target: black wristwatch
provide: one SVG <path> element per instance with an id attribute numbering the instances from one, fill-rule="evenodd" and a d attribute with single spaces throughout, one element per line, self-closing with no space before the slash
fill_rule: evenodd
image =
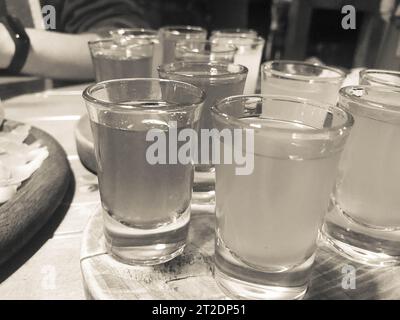
<path id="1" fill-rule="evenodd" d="M 15 45 L 15 53 L 13 57 L 9 66 L 5 69 L 1 69 L 0 73 L 15 74 L 20 72 L 24 66 L 26 62 L 29 53 L 30 47 L 30 41 L 29 37 L 26 32 L 24 27 L 20 21 L 16 18 L 9 15 L 4 16 L 0 17 L 0 23 L 3 23 L 13 40 Z"/>

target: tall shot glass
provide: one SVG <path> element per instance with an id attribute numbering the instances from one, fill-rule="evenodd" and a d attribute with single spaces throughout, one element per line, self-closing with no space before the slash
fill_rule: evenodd
<path id="1" fill-rule="evenodd" d="M 200 124 L 200 129 L 206 129 L 210 130 L 214 128 L 211 116 L 210 107 L 217 101 L 228 96 L 242 94 L 244 87 L 248 70 L 244 66 L 232 64 L 227 64 L 208 62 L 198 62 L 186 61 L 162 65 L 159 69 L 160 78 L 188 82 L 204 90 L 206 94 L 206 98 L 202 112 Z M 200 133 L 199 140 L 198 164 L 196 166 L 194 190 L 196 199 L 202 199 L 199 201 L 209 203 L 214 201 L 215 194 L 214 190 L 215 186 L 215 181 L 214 169 L 212 165 L 212 157 L 213 149 L 209 139 L 203 139 Z"/>
<path id="2" fill-rule="evenodd" d="M 191 40 L 195 39 L 200 40 L 206 40 L 207 36 L 207 31 L 201 27 L 193 26 L 167 26 L 159 29 L 159 33 L 162 50 L 162 64 L 170 63 L 175 61 L 175 49 L 177 41 L 182 40 Z"/>
<path id="3" fill-rule="evenodd" d="M 317 236 L 327 209 L 330 195 L 335 180 L 339 158 L 353 123 L 353 117 L 341 108 L 307 100 L 285 96 L 254 95 L 230 97 L 219 102 L 211 109 L 215 124 L 222 136 L 223 131 L 233 132 L 233 143 L 226 149 L 225 137 L 220 143 L 223 160 L 216 167 L 216 219 L 215 279 L 222 289 L 235 298 L 258 299 L 297 299 L 303 297 L 306 292 L 317 246 Z M 248 159 L 254 158 L 253 170 L 239 175 L 235 161 L 225 161 L 225 155 L 233 157 L 229 152 L 236 154 L 245 154 Z M 253 143 L 245 137 L 249 132 L 253 132 Z"/>
<path id="4" fill-rule="evenodd" d="M 237 47 L 237 51 L 234 60 L 235 64 L 245 65 L 248 69 L 248 75 L 245 86 L 244 91 L 245 94 L 254 94 L 257 88 L 257 84 L 260 72 L 260 65 L 262 57 L 265 40 L 261 37 L 233 35 L 225 34 L 221 34 L 217 33 L 211 37 L 211 40 L 216 42 L 233 44 Z"/>
<path id="5" fill-rule="evenodd" d="M 107 247 L 110 254 L 124 263 L 138 265 L 149 265 L 158 264 L 169 260 L 180 254 L 184 249 L 189 225 L 193 178 L 193 165 L 191 161 L 184 163 L 179 161 L 171 162 L 169 157 L 184 143 L 176 140 L 181 130 L 188 129 L 196 130 L 200 119 L 200 110 L 205 98 L 204 91 L 187 83 L 156 79 L 120 79 L 97 83 L 87 88 L 83 93 L 91 123 L 96 155 L 100 193 L 103 210 L 104 232 Z M 153 159 L 155 153 L 150 151 L 155 141 L 150 137 L 158 137 L 164 144 L 157 153 L 161 160 Z"/>
<path id="6" fill-rule="evenodd" d="M 134 43 L 128 42 L 123 44 L 116 42 L 112 39 L 89 42 L 89 47 L 91 52 L 93 65 L 94 67 L 96 80 L 97 82 L 114 79 L 131 78 L 139 77 L 140 78 L 151 78 L 152 75 L 153 65 L 154 43 L 150 40 L 146 39 L 141 39 Z"/>
<path id="7" fill-rule="evenodd" d="M 323 239 L 331 246 L 350 259 L 373 266 L 395 265 L 400 263 L 400 199 L 399 195 L 400 167 L 400 92 L 387 87 L 371 86 L 349 86 L 341 89 L 339 104 L 352 113 L 355 119 L 355 124 L 342 157 L 339 168 L 339 173 L 329 212 L 322 230 Z"/>
<path id="8" fill-rule="evenodd" d="M 345 73 L 339 69 L 335 68 L 307 63 L 299 61 L 279 60 L 265 62 L 261 68 L 261 75 L 262 79 L 261 86 L 261 93 L 269 95 L 286 95 L 319 101 L 330 104 L 335 104 L 338 99 L 338 92 L 345 78 Z"/>
<path id="9" fill-rule="evenodd" d="M 143 39 L 151 41 L 154 45 L 153 63 L 152 72 L 152 77 L 158 78 L 158 73 L 157 69 L 159 65 L 161 65 L 162 58 L 161 45 L 159 39 L 159 34 L 157 30 L 142 28 L 119 28 L 121 29 L 110 30 L 109 33 L 112 39 L 118 44 L 122 45 L 135 44 L 140 43 L 140 40 L 144 40 Z"/>

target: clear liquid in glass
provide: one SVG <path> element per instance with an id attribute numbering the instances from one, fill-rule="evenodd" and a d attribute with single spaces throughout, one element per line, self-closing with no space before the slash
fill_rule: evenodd
<path id="1" fill-rule="evenodd" d="M 169 163 L 169 124 L 158 119 L 152 119 L 148 116 L 138 117 L 136 121 L 114 113 L 109 113 L 98 119 L 106 124 L 91 122 L 95 145 L 101 198 L 104 214 L 104 228 L 107 244 L 114 256 L 126 262 L 153 264 L 160 263 L 157 257 L 167 260 L 171 259 L 182 251 L 186 241 L 190 217 L 190 209 L 193 179 L 193 164 Z M 147 132 L 151 129 L 163 130 L 166 138 L 167 164 L 150 164 L 146 156 L 147 150 L 155 141 L 146 141 Z M 189 126 L 179 123 L 176 134 Z M 178 151 L 183 142 L 177 142 Z"/>
<path id="2" fill-rule="evenodd" d="M 239 176 L 235 174 L 236 165 L 216 165 L 216 191 L 217 197 L 216 206 L 217 226 L 216 265 L 222 285 L 231 286 L 238 280 L 248 284 L 249 295 L 253 298 L 258 289 L 262 298 L 268 297 L 261 294 L 266 286 L 274 292 L 273 297 L 288 298 L 302 297 L 306 289 L 314 257 L 318 232 L 321 226 L 328 206 L 330 194 L 335 180 L 340 153 L 330 155 L 326 157 L 318 157 L 316 151 L 322 146 L 317 142 L 310 141 L 305 151 L 316 156 L 292 156 L 289 145 L 293 142 L 283 137 L 276 137 L 273 144 L 266 144 L 267 137 L 255 134 L 254 172 L 250 175 Z M 303 124 L 259 118 L 248 118 L 241 121 L 257 125 L 267 125 L 268 127 L 292 129 L 314 129 Z M 239 289 L 227 288 L 231 293 Z"/>
<path id="3" fill-rule="evenodd" d="M 110 54 L 96 53 L 93 58 L 93 62 L 95 71 L 96 80 L 98 82 L 107 80 L 125 78 L 150 78 L 152 74 L 152 70 L 153 60 L 151 56 L 139 55 L 132 56 L 126 57 Z"/>

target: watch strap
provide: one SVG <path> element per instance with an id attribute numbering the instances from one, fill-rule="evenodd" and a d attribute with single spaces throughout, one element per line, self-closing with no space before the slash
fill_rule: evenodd
<path id="1" fill-rule="evenodd" d="M 4 68 L 2 72 L 14 74 L 20 73 L 25 64 L 29 54 L 30 46 L 30 41 L 29 37 L 26 32 L 24 27 L 20 21 L 16 18 L 9 15 L 4 16 L 0 17 L 0 23 L 3 23 L 12 38 L 15 45 L 15 53 L 13 57 L 9 66 L 5 70 Z"/>

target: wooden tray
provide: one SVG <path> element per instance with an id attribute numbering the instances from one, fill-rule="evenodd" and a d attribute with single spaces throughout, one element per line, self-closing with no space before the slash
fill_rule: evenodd
<path id="1" fill-rule="evenodd" d="M 163 265 L 151 267 L 136 267 L 123 264 L 113 259 L 106 251 L 103 238 L 101 208 L 90 220 L 83 235 L 81 257 L 81 267 L 86 295 L 90 299 L 223 299 L 227 298 L 214 281 L 212 276 L 214 245 L 214 222 L 215 218 L 213 212 L 195 212 L 192 217 L 187 248 L 182 255 Z M 315 266 L 312 275 L 309 289 L 305 298 L 311 299 L 400 299 L 400 267 L 373 268 L 350 261 L 333 252 L 328 248 L 322 246 L 318 249 Z M 342 267 L 353 266 L 356 272 L 356 289 L 346 289 L 341 286 L 346 280 Z"/>
<path id="2" fill-rule="evenodd" d="M 96 173 L 97 171 L 95 155 L 94 148 L 93 136 L 91 131 L 90 122 L 88 115 L 83 115 L 79 121 L 76 127 L 75 132 L 75 137 L 78 154 L 81 161 L 84 166 L 91 172 Z"/>
<path id="3" fill-rule="evenodd" d="M 70 167 L 65 152 L 61 146 L 48 134 L 39 129 L 32 127 L 26 142 L 29 144 L 39 139 L 48 149 L 49 155 L 38 170 L 27 180 L 22 185 L 12 199 L 0 206 L 0 264 L 5 262 L 26 244 L 33 236 L 37 232 L 43 227 L 61 202 L 65 195 L 69 184 L 70 176 Z M 6 120 L 3 126 L 3 130 L 8 131 L 21 124 L 17 122 Z"/>

